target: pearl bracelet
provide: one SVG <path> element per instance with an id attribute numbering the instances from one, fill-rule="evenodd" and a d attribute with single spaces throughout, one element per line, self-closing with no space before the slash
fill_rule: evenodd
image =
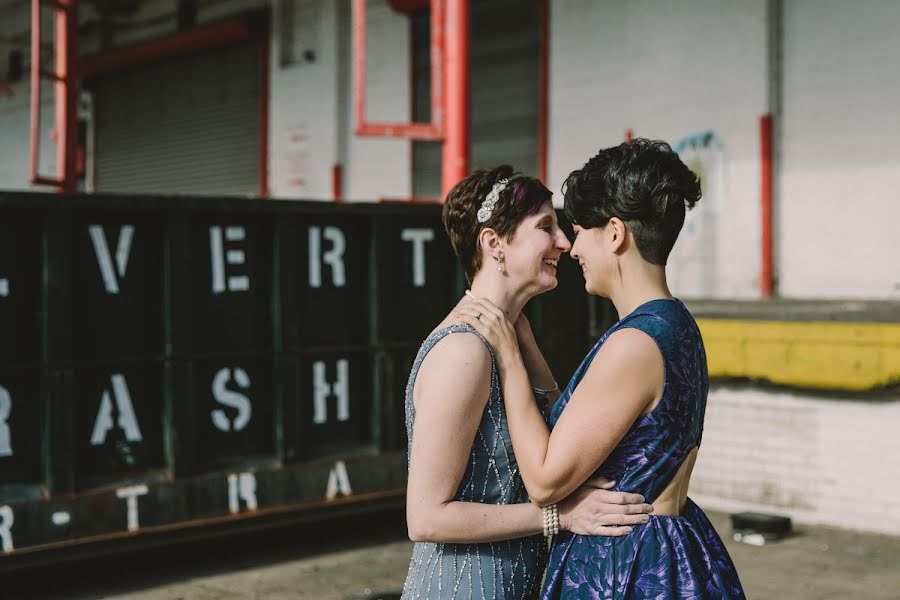
<path id="1" fill-rule="evenodd" d="M 558 506 L 553 504 L 542 508 L 543 516 L 543 533 L 545 537 L 550 537 L 559 533 L 559 521 Z"/>

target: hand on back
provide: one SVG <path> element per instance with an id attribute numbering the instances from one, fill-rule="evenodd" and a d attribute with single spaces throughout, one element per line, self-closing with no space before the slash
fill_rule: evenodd
<path id="1" fill-rule="evenodd" d="M 632 526 L 646 523 L 650 520 L 648 514 L 653 510 L 652 506 L 646 503 L 644 497 L 638 494 L 612 491 L 615 483 L 600 477 L 590 479 L 559 504 L 560 519 L 562 528 L 579 535 L 623 536 L 632 532 Z"/>

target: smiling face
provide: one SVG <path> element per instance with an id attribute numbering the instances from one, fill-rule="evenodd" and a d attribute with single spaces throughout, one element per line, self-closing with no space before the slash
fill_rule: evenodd
<path id="1" fill-rule="evenodd" d="M 520 283 L 535 295 L 557 287 L 557 266 L 562 254 L 570 250 L 571 244 L 559 226 L 556 213 L 550 202 L 545 202 L 536 212 L 524 218 L 511 237 L 505 242 L 503 251 L 505 271 L 513 283 Z"/>
<path id="2" fill-rule="evenodd" d="M 575 238 L 571 248 L 571 257 L 578 262 L 582 270 L 585 281 L 585 289 L 588 293 L 609 298 L 612 283 L 616 274 L 616 250 L 622 244 L 615 239 L 624 233 L 624 225 L 615 218 L 602 227 L 586 228 L 577 225 L 573 227 Z M 621 228 L 621 232 L 616 231 Z"/>

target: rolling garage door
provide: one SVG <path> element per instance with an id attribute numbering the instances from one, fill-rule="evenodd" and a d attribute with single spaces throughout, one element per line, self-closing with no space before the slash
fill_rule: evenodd
<path id="1" fill-rule="evenodd" d="M 527 174 L 537 175 L 539 25 L 537 0 L 484 0 L 472 3 L 470 19 L 471 55 L 471 169 L 489 168 L 506 163 Z M 413 45 L 413 117 L 415 121 L 430 121 L 429 15 L 426 11 L 412 17 Z M 415 197 L 440 197 L 441 145 L 433 142 L 415 142 L 413 148 L 413 186 Z"/>
<path id="2" fill-rule="evenodd" d="M 183 193 L 207 195 L 245 195 L 259 193 L 259 164 L 260 100 L 258 47 L 254 44 L 244 44 L 130 69 L 95 81 L 91 86 L 95 103 L 95 132 L 96 190 L 103 192 L 136 193 Z"/>

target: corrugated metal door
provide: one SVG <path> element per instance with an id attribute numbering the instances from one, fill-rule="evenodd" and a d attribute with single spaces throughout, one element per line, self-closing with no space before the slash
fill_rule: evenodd
<path id="1" fill-rule="evenodd" d="M 472 3 L 471 20 L 471 169 L 488 168 L 507 163 L 528 174 L 537 175 L 539 25 L 537 0 L 485 0 Z M 417 121 L 430 121 L 429 14 L 425 12 L 413 16 L 413 118 Z M 413 147 L 414 175 L 413 186 L 415 197 L 440 197 L 441 148 L 439 143 L 415 142 Z"/>
<path id="2" fill-rule="evenodd" d="M 96 185 L 98 191 L 133 193 L 180 193 L 222 195 L 243 195 L 259 193 L 259 71 L 258 48 L 255 44 L 245 44 L 143 66 L 97 80 L 92 86 L 96 109 Z"/>

